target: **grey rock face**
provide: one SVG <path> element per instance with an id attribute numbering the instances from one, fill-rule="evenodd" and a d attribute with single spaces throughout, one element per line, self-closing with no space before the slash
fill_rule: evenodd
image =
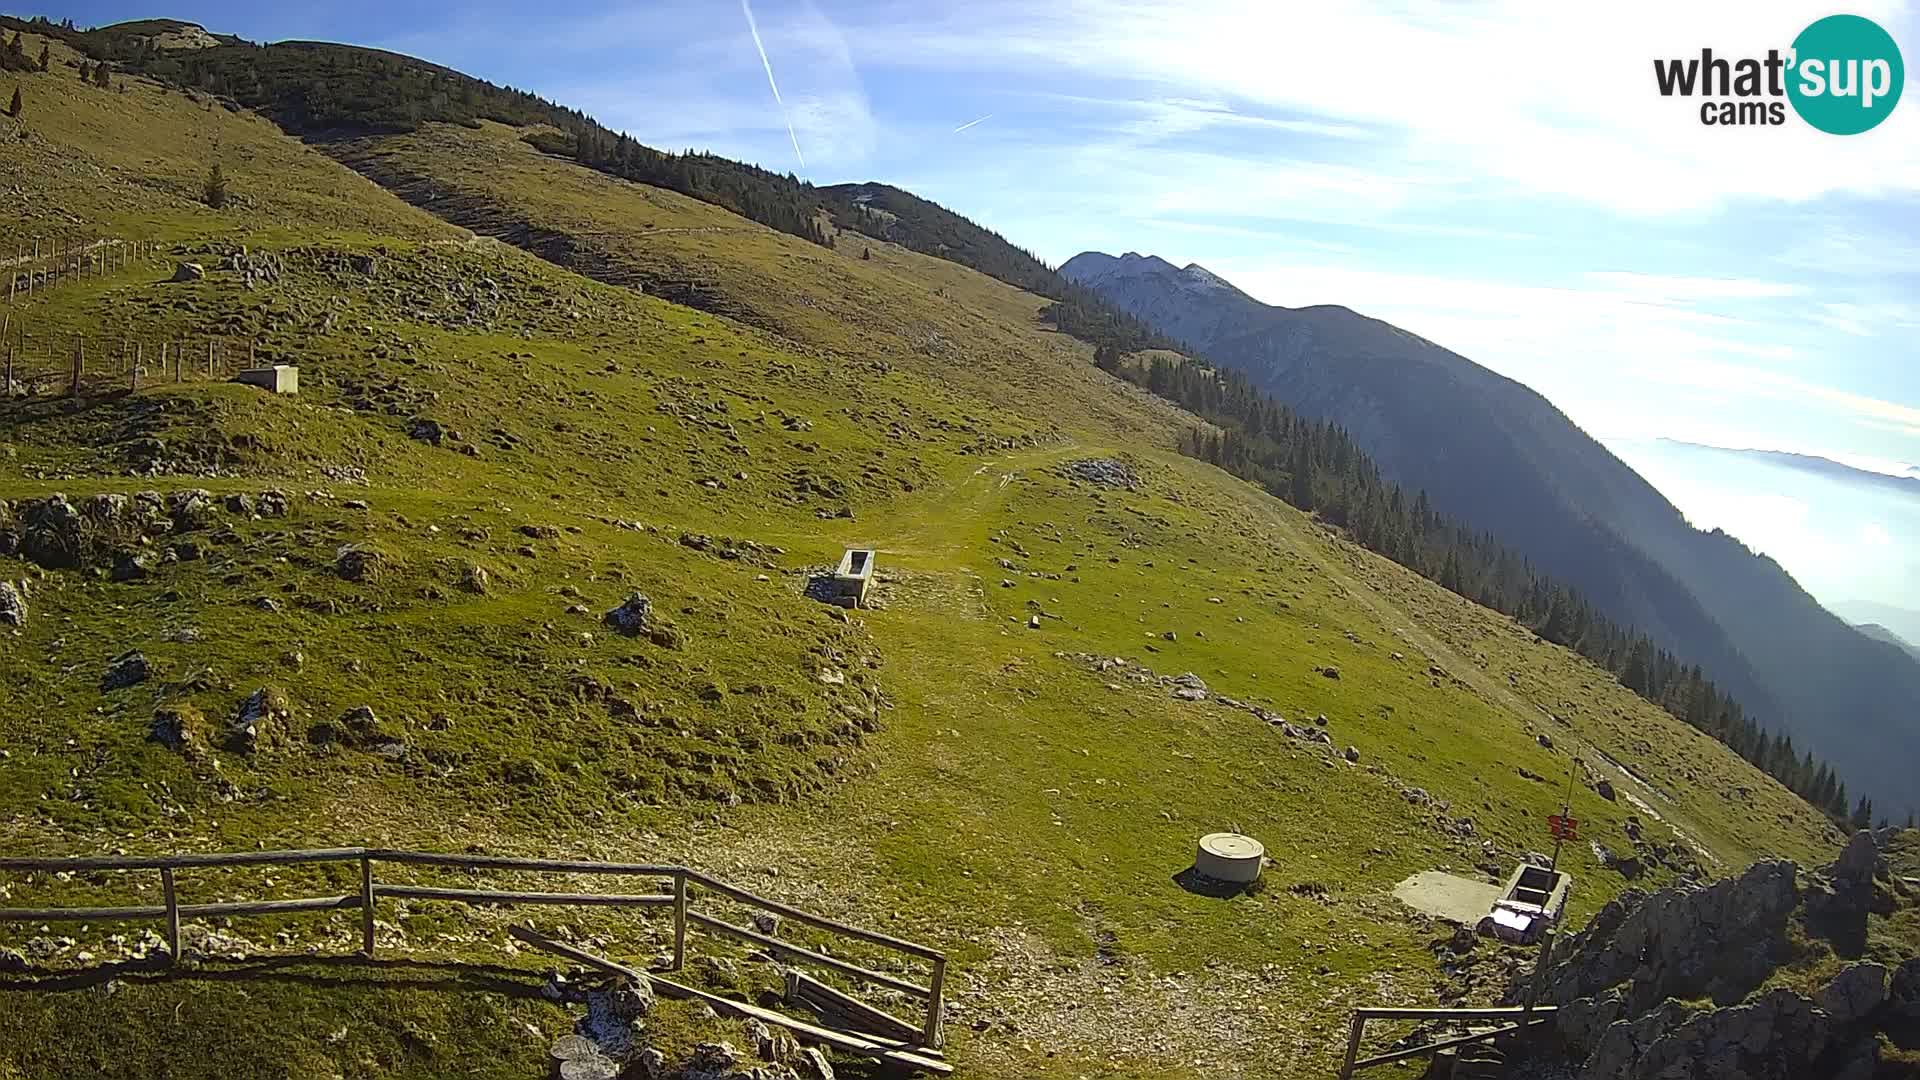
<path id="1" fill-rule="evenodd" d="M 1851 964 L 1817 995 L 1816 1002 L 1838 1025 L 1852 1024 L 1868 1017 L 1888 998 L 1888 972 L 1884 965 L 1868 962 Z"/>
<path id="2" fill-rule="evenodd" d="M 619 605 L 606 613 L 604 623 L 625 636 L 634 636 L 647 632 L 651 615 L 651 602 L 645 595 L 635 592 Z"/>
<path id="3" fill-rule="evenodd" d="M 24 596 L 14 583 L 9 581 L 0 581 L 0 623 L 16 627 L 24 626 L 28 615 L 28 609 Z"/>

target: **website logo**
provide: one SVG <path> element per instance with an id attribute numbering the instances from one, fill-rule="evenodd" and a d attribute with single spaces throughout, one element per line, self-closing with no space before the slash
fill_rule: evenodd
<path id="1" fill-rule="evenodd" d="M 1805 122 L 1823 132 L 1839 135 L 1861 134 L 1880 124 L 1897 106 L 1904 84 L 1904 65 L 1897 45 L 1886 31 L 1869 19 L 1846 14 L 1824 17 L 1803 29 L 1786 52 L 1770 48 L 1764 58 L 1729 58 L 1715 55 L 1711 48 L 1703 48 L 1699 57 L 1653 60 L 1657 88 L 1663 97 L 1702 97 L 1697 116 L 1705 126 L 1776 126 L 1786 123 L 1788 107 Z"/>

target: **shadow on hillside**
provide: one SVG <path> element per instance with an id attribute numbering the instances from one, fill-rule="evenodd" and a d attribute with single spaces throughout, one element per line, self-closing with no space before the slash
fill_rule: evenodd
<path id="1" fill-rule="evenodd" d="M 1229 882 L 1207 877 L 1193 865 L 1172 876 L 1173 883 L 1189 893 L 1216 899 L 1225 899 L 1258 891 L 1259 882 Z"/>
<path id="2" fill-rule="evenodd" d="M 106 964 L 80 969 L 33 968 L 0 977 L 0 992 L 65 992 L 92 989 L 110 982 L 146 984 L 209 982 L 281 982 L 320 989 L 362 987 L 397 988 L 450 992 L 481 992 L 521 998 L 541 998 L 543 981 L 538 972 L 495 965 L 343 956 L 310 956 L 300 955 L 228 960 L 199 959 L 183 966 L 170 966 L 164 958 Z"/>

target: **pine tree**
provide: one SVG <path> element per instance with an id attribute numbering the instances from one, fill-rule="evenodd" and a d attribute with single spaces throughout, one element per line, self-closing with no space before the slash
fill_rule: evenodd
<path id="1" fill-rule="evenodd" d="M 93 84 L 100 89 L 111 89 L 111 74 L 106 63 L 104 61 L 94 68 L 93 77 Z"/>
<path id="2" fill-rule="evenodd" d="M 208 206 L 216 210 L 223 209 L 227 204 L 229 196 L 227 184 L 221 165 L 216 161 L 211 167 L 204 190 L 204 200 Z"/>
<path id="3" fill-rule="evenodd" d="M 1872 820 L 1872 805 L 1870 800 L 1864 796 L 1862 796 L 1853 813 L 1850 823 L 1855 831 L 1869 827 Z"/>
<path id="4" fill-rule="evenodd" d="M 38 58 L 38 65 L 41 72 L 46 72 L 50 70 L 50 47 L 44 42 Z"/>
<path id="5" fill-rule="evenodd" d="M 84 61 L 80 63 L 78 70 L 78 78 L 84 83 L 92 82 L 92 70 L 88 64 Z"/>
<path id="6" fill-rule="evenodd" d="M 21 115 L 23 108 L 22 94 L 20 88 L 16 86 L 13 92 L 10 104 L 8 110 L 8 116 L 16 118 Z"/>

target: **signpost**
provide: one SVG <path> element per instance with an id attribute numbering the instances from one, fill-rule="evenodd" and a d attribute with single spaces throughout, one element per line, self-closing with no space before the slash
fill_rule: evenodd
<path id="1" fill-rule="evenodd" d="M 1564 842 L 1578 839 L 1578 820 L 1570 815 L 1570 800 L 1573 778 L 1570 770 L 1568 782 L 1568 789 L 1560 814 L 1549 815 L 1548 820 L 1551 834 L 1555 840 L 1554 850 L 1550 862 L 1549 870 L 1557 870 L 1557 860 Z"/>

